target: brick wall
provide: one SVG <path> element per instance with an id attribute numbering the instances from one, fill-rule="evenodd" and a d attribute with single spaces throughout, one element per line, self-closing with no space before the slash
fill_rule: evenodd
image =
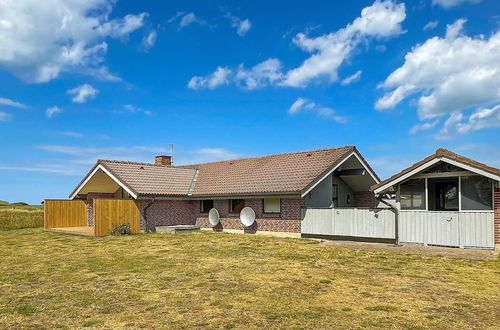
<path id="1" fill-rule="evenodd" d="M 140 224 L 141 230 L 145 230 L 146 219 L 147 221 L 147 230 L 153 230 L 155 226 L 182 225 L 195 225 L 198 212 L 199 202 L 192 200 L 156 200 L 151 205 L 151 200 L 140 200 L 140 209 L 141 213 Z M 151 206 L 146 209 L 147 215 L 145 212 L 145 208 L 150 204 Z"/>
<path id="2" fill-rule="evenodd" d="M 87 194 L 86 202 L 87 206 L 87 218 L 88 226 L 92 226 L 94 225 L 93 216 L 93 200 L 96 199 L 105 199 L 114 198 L 114 193 L 99 193 L 91 192 Z"/>
<path id="3" fill-rule="evenodd" d="M 355 192 L 354 195 L 354 202 L 353 206 L 355 207 L 359 207 L 376 208 L 379 202 L 375 196 L 373 192 Z"/>
<path id="4" fill-rule="evenodd" d="M 494 217 L 494 226 L 495 240 L 495 244 L 500 244 L 500 189 L 496 187 L 495 191 L 494 200 L 494 208 L 495 212 Z"/>
<path id="5" fill-rule="evenodd" d="M 247 228 L 242 225 L 238 214 L 229 214 L 229 200 L 214 200 L 214 207 L 219 211 L 220 219 L 220 223 L 213 229 L 217 230 L 228 229 L 244 230 L 248 232 L 264 231 L 283 232 L 300 233 L 301 209 L 304 204 L 303 199 L 281 199 L 281 214 L 267 214 L 263 213 L 263 199 L 245 199 L 245 206 L 251 207 L 254 211 L 256 215 L 256 220 L 253 225 Z M 196 225 L 205 228 L 211 228 L 208 218 L 208 214 L 204 214 L 200 213 L 199 201 L 195 201 L 198 203 L 196 209 L 197 214 L 196 221 Z"/>

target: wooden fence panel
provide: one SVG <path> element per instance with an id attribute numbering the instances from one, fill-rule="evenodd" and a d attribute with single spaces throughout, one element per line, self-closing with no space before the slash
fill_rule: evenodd
<path id="1" fill-rule="evenodd" d="M 82 200 L 46 200 L 44 203 L 44 228 L 47 229 L 52 228 L 75 227 L 83 227 L 87 226 L 87 208 L 85 202 Z"/>
<path id="2" fill-rule="evenodd" d="M 134 200 L 108 199 L 94 199 L 93 210 L 94 217 L 95 235 L 98 236 L 104 236 L 109 234 L 114 225 L 122 223 L 129 223 L 133 234 L 140 232 L 140 214 L 138 202 Z"/>

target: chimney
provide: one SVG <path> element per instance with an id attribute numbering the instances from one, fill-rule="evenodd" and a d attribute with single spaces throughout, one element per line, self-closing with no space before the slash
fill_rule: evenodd
<path id="1" fill-rule="evenodd" d="M 155 157 L 155 165 L 159 165 L 172 166 L 172 161 L 171 163 L 172 158 L 171 156 L 161 155 Z"/>

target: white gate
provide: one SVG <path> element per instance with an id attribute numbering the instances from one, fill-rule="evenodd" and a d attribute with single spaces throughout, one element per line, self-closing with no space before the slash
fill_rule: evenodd
<path id="1" fill-rule="evenodd" d="M 408 243 L 457 247 L 481 248 L 494 249 L 494 215 L 492 211 L 456 212 L 411 211 L 400 211 L 399 216 L 399 242 L 403 244 Z"/>
<path id="2" fill-rule="evenodd" d="M 395 239 L 395 215 L 393 211 L 389 209 L 368 209 L 346 208 L 304 208 L 303 218 L 301 224 L 301 234 L 320 235 L 341 236 L 367 238 Z"/>

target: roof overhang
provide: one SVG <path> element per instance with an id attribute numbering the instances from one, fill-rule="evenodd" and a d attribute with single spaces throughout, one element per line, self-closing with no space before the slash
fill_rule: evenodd
<path id="1" fill-rule="evenodd" d="M 110 177 L 114 182 L 115 182 L 135 199 L 137 199 L 137 194 L 132 191 L 129 187 L 122 182 L 107 169 L 101 164 L 96 164 L 93 169 L 89 172 L 85 178 L 75 189 L 71 194 L 69 198 L 74 199 L 87 183 L 93 178 L 96 173 L 100 170 Z"/>
<path id="2" fill-rule="evenodd" d="M 376 196 L 385 193 L 387 189 L 410 178 L 415 175 L 442 161 L 469 171 L 496 181 L 500 181 L 500 176 L 459 161 L 450 158 L 445 156 L 441 156 L 432 159 L 425 163 L 406 173 L 387 182 L 383 185 L 373 190 Z"/>
<path id="3" fill-rule="evenodd" d="M 360 154 L 355 150 L 346 155 L 338 162 L 325 173 L 319 177 L 315 179 L 312 183 L 301 192 L 301 197 L 304 197 L 311 191 L 321 182 L 339 168 L 349 159 L 353 156 L 355 157 L 375 182 L 375 185 L 381 181 L 378 177 Z"/>

